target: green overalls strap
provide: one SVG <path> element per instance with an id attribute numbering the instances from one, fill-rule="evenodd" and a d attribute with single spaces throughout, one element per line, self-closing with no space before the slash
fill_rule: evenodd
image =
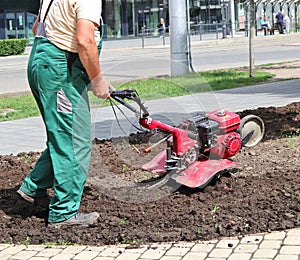
<path id="1" fill-rule="evenodd" d="M 54 196 L 50 203 L 48 222 L 60 222 L 68 219 L 78 212 L 85 182 L 87 177 L 89 166 L 92 143 L 91 136 L 91 126 L 90 111 L 87 90 L 87 84 L 89 84 L 89 79 L 85 70 L 83 67 L 77 54 L 71 54 L 73 58 L 71 62 L 67 59 L 68 53 L 58 48 L 46 38 L 40 37 L 36 37 L 32 49 L 28 65 L 28 79 L 30 87 L 40 110 L 43 120 L 46 126 L 47 138 L 47 146 L 31 173 L 26 177 L 20 189 L 30 196 L 34 197 L 45 196 L 47 193 L 47 189 L 53 187 L 54 192 Z M 101 50 L 102 38 L 99 47 L 99 55 Z"/>

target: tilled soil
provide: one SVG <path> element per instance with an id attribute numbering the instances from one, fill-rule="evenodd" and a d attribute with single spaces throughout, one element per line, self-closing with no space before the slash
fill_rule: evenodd
<path id="1" fill-rule="evenodd" d="M 20 199 L 16 193 L 25 176 L 30 172 L 40 154 L 36 153 L 23 153 L 16 156 L 0 156 L 0 243 L 46 244 L 46 243 L 95 245 L 128 243 L 134 246 L 143 243 L 174 241 L 208 240 L 226 236 L 243 236 L 249 234 L 300 227 L 300 103 L 293 103 L 286 106 L 277 108 L 272 107 L 240 112 L 241 117 L 250 114 L 258 115 L 264 120 L 266 131 L 263 141 L 253 148 L 245 148 L 232 159 L 238 163 L 236 167 L 220 174 L 204 189 L 182 187 L 171 185 L 160 188 L 159 177 L 140 170 L 141 166 L 158 152 L 164 144 L 156 147 L 148 154 L 143 153 L 144 149 L 160 138 L 147 135 L 134 135 L 128 138 L 118 138 L 110 140 L 95 140 L 90 173 L 81 202 L 81 212 L 99 211 L 100 215 L 98 224 L 92 227 L 70 228 L 61 227 L 60 229 L 46 227 L 47 212 Z M 146 188 L 157 182 L 153 189 Z"/>

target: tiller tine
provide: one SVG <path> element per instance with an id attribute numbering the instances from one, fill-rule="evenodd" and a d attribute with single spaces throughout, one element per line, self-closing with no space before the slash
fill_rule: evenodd
<path id="1" fill-rule="evenodd" d="M 166 172 L 165 166 L 165 162 L 167 158 L 166 150 L 164 150 L 157 155 L 149 162 L 143 165 L 142 168 L 142 169 L 153 173 L 154 174 L 165 174 Z"/>
<path id="2" fill-rule="evenodd" d="M 225 159 L 217 160 L 213 160 L 209 159 L 211 160 L 196 161 L 190 165 L 187 169 L 179 173 L 173 173 L 172 178 L 176 180 L 176 182 L 191 188 L 197 188 L 195 187 L 203 188 L 211 182 L 214 176 L 219 172 L 227 168 L 236 167 L 237 163 L 230 160 Z"/>

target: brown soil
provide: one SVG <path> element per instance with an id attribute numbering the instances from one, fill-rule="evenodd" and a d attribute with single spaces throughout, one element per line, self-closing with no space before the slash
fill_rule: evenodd
<path id="1" fill-rule="evenodd" d="M 263 141 L 253 148 L 245 148 L 232 159 L 238 163 L 237 167 L 223 172 L 203 189 L 169 186 L 165 189 L 148 189 L 158 178 L 140 170 L 141 165 L 157 153 L 160 147 L 156 147 L 150 154 L 142 153 L 143 149 L 157 140 L 157 136 L 133 135 L 129 138 L 120 138 L 109 140 L 99 140 L 94 143 L 90 173 L 81 203 L 81 212 L 98 211 L 101 215 L 96 226 L 85 228 L 66 228 L 54 229 L 45 226 L 47 212 L 24 201 L 17 196 L 16 191 L 37 160 L 39 153 L 23 153 L 16 156 L 0 156 L 0 224 L 1 242 L 34 244 L 51 243 L 72 243 L 88 245 L 96 245 L 122 243 L 129 243 L 134 246 L 142 243 L 176 241 L 208 240 L 226 236 L 240 236 L 262 232 L 300 227 L 300 103 L 294 103 L 280 108 L 271 107 L 241 112 L 241 117 L 250 114 L 258 115 L 264 120 L 266 131 Z"/>

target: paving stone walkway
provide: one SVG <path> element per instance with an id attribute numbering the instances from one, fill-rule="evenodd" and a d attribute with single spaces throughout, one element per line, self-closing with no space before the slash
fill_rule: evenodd
<path id="1" fill-rule="evenodd" d="M 226 260 L 246 260 L 250 259 L 257 260 L 300 260 L 300 229 L 293 229 L 291 230 L 262 234 L 258 234 L 241 238 L 226 238 L 219 240 L 191 242 L 185 242 L 157 244 L 142 245 L 138 247 L 133 247 L 129 245 L 105 246 L 78 246 L 74 245 L 70 246 L 57 246 L 49 247 L 41 245 L 16 245 L 0 244 L 0 259 L 18 259 L 23 260 L 27 259 L 36 260 L 40 259 L 63 260 L 71 259 L 76 260 L 113 260 L 155 260 Z"/>

